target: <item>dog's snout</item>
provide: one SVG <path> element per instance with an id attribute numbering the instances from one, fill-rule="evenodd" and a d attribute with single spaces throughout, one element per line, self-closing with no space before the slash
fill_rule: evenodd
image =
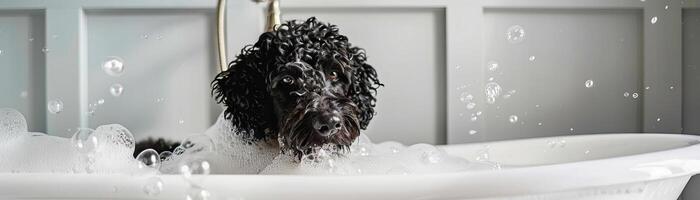
<path id="1" fill-rule="evenodd" d="M 335 113 L 334 113 L 327 112 L 320 115 L 314 120 L 313 125 L 315 130 L 322 136 L 330 136 L 338 132 L 342 126 L 341 121 L 341 116 Z"/>

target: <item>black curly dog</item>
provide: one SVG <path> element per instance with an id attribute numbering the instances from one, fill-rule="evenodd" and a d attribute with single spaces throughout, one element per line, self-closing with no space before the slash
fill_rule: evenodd
<path id="1" fill-rule="evenodd" d="M 229 69 L 218 74 L 212 83 L 214 96 L 218 102 L 225 105 L 225 118 L 241 130 L 248 130 L 240 133 L 252 143 L 267 140 L 278 140 L 282 152 L 300 157 L 324 145 L 334 145 L 340 154 L 346 151 L 351 144 L 368 125 L 374 115 L 376 89 L 384 85 L 378 80 L 376 70 L 366 62 L 367 58 L 363 49 L 351 45 L 346 36 L 340 34 L 337 26 L 317 21 L 314 16 L 303 22 L 289 21 L 277 27 L 273 31 L 263 33 L 255 44 L 245 47 L 234 61 L 229 64 Z M 142 148 L 151 145 L 140 143 Z M 161 146 L 168 147 L 164 142 Z"/>

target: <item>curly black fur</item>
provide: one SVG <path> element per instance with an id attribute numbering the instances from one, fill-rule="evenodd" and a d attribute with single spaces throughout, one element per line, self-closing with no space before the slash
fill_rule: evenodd
<path id="1" fill-rule="evenodd" d="M 358 112 L 351 118 L 357 118 L 360 129 L 366 129 L 374 115 L 376 89 L 382 86 L 373 67 L 367 63 L 367 58 L 363 49 L 351 45 L 346 36 L 340 34 L 337 26 L 320 22 L 314 16 L 303 22 L 289 21 L 277 27 L 273 31 L 263 33 L 255 44 L 246 46 L 234 61 L 229 64 L 229 69 L 217 75 L 212 84 L 213 94 L 218 102 L 226 105 L 225 118 L 231 121 L 237 128 L 248 131 L 250 140 L 260 140 L 277 138 L 280 128 L 291 114 L 293 110 L 301 104 L 310 103 L 322 96 L 330 96 L 339 100 L 346 98 L 352 101 L 347 106 L 356 107 Z M 281 80 L 282 76 L 292 70 L 303 70 L 303 81 L 293 82 L 296 96 L 288 97 L 276 90 L 275 85 Z M 333 67 L 337 68 L 338 76 L 331 81 L 328 71 Z M 288 100 L 296 103 L 285 104 Z"/>

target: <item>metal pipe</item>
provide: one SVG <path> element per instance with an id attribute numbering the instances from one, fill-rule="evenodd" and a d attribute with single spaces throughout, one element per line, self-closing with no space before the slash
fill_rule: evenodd
<path id="1" fill-rule="evenodd" d="M 228 64 L 226 56 L 227 55 L 226 50 L 226 11 L 227 10 L 226 6 L 227 0 L 218 0 L 217 9 L 217 42 L 218 50 L 219 68 L 220 72 L 224 71 L 228 69 Z"/>
<path id="2" fill-rule="evenodd" d="M 280 10 L 279 5 L 279 1 L 277 0 L 269 0 L 268 4 L 267 11 L 266 31 L 274 31 L 275 27 L 280 25 L 281 23 Z"/>

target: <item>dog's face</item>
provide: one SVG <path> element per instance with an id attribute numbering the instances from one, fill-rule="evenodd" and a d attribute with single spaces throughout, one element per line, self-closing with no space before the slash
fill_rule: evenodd
<path id="1" fill-rule="evenodd" d="M 227 106 L 225 114 L 238 128 L 250 132 L 251 140 L 278 139 L 283 152 L 301 156 L 325 145 L 333 145 L 341 154 L 359 135 L 361 129 L 365 129 L 374 115 L 375 97 L 376 89 L 383 84 L 378 81 L 375 69 L 367 63 L 363 49 L 352 47 L 345 36 L 339 34 L 336 26 L 318 22 L 314 17 L 302 23 L 291 21 L 283 24 L 274 31 L 262 34 L 255 45 L 247 47 L 229 66 L 229 70 L 220 73 L 213 83 L 214 91 L 219 102 Z"/>

